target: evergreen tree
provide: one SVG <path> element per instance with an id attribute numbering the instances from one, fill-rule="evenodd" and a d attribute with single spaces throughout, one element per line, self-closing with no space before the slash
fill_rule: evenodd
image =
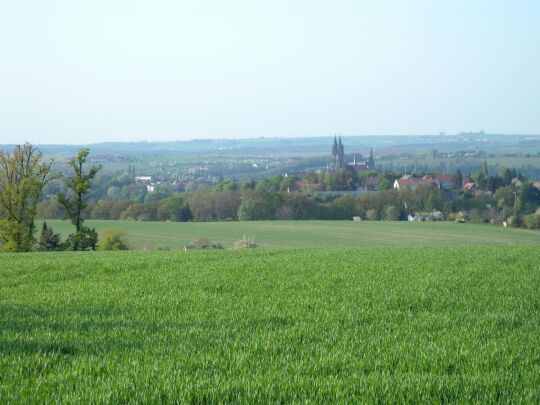
<path id="1" fill-rule="evenodd" d="M 193 215 L 191 210 L 188 204 L 186 203 L 184 207 L 183 207 L 181 211 L 180 222 L 187 222 L 192 220 L 193 219 Z"/>
<path id="2" fill-rule="evenodd" d="M 487 161 L 484 160 L 482 165 L 482 169 L 481 172 L 485 178 L 489 177 L 489 174 Z"/>
<path id="3" fill-rule="evenodd" d="M 458 169 L 454 175 L 452 177 L 451 182 L 452 188 L 456 189 L 460 189 L 463 185 L 463 177 L 462 173 L 460 169 Z"/>
<path id="4" fill-rule="evenodd" d="M 59 234 L 54 233 L 52 228 L 47 226 L 47 222 L 44 222 L 42 228 L 39 243 L 39 251 L 55 251 L 60 250 L 61 238 Z"/>

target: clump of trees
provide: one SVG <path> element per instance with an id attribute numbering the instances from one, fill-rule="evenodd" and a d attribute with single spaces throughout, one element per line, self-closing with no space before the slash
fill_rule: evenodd
<path id="1" fill-rule="evenodd" d="M 89 149 L 81 149 L 75 158 L 70 161 L 70 165 L 74 170 L 74 174 L 65 179 L 65 185 L 66 191 L 58 193 L 57 203 L 69 218 L 75 227 L 75 233 L 70 235 L 63 244 L 60 235 L 55 233 L 44 221 L 38 242 L 35 237 L 35 220 L 37 213 L 38 204 L 43 195 L 44 189 L 48 183 L 60 177 L 58 174 L 52 173 L 52 160 L 46 161 L 41 152 L 29 143 L 15 146 L 12 153 L 0 151 L 0 250 L 8 252 L 27 252 L 36 249 L 42 251 L 51 251 L 68 249 L 73 250 L 95 250 L 98 238 L 97 231 L 84 226 L 84 211 L 88 204 L 88 197 L 92 181 L 101 167 L 94 166 L 89 171 L 85 171 L 83 167 L 89 153 Z"/>

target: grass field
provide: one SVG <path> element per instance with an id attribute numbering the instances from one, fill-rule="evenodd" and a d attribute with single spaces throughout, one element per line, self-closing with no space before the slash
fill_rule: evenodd
<path id="1" fill-rule="evenodd" d="M 231 246 L 245 234 L 255 234 L 258 246 L 267 248 L 284 247 L 354 247 L 377 246 L 417 246 L 493 244 L 540 244 L 540 232 L 505 228 L 498 226 L 463 224 L 444 222 L 437 223 L 324 221 L 282 221 L 179 223 L 111 221 L 87 221 L 88 226 L 95 227 L 99 231 L 108 227 L 112 227 L 126 230 L 132 249 L 154 249 L 158 247 L 181 249 L 185 245 L 204 236 L 227 247 Z M 56 231 L 66 235 L 73 231 L 72 225 L 67 221 L 48 221 Z"/>
<path id="2" fill-rule="evenodd" d="M 480 246 L 468 247 L 325 249 L 292 249 L 237 251 L 68 253 L 0 255 L 0 403 L 76 402 L 89 403 L 109 402 L 313 402 L 490 402 L 539 403 L 540 395 L 540 246 Z"/>

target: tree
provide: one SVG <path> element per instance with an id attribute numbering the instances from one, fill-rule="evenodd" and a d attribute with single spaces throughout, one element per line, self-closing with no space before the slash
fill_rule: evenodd
<path id="1" fill-rule="evenodd" d="M 517 200 L 519 205 L 519 210 L 524 214 L 528 214 L 534 212 L 540 205 L 540 190 L 531 184 L 524 184 L 521 189 L 517 196 Z"/>
<path id="2" fill-rule="evenodd" d="M 66 187 L 69 193 L 58 193 L 57 197 L 65 212 L 75 227 L 75 234 L 71 234 L 66 241 L 71 249 L 75 251 L 80 250 L 96 249 L 97 235 L 95 229 L 91 229 L 83 225 L 84 221 L 83 214 L 83 210 L 88 206 L 88 195 L 91 186 L 91 182 L 101 168 L 101 165 L 91 167 L 89 171 L 85 172 L 83 168 L 89 153 L 89 149 L 85 148 L 79 150 L 75 158 L 70 161 L 70 165 L 74 171 L 73 176 L 69 177 L 66 182 Z"/>
<path id="3" fill-rule="evenodd" d="M 4 250 L 15 252 L 31 251 L 34 241 L 36 208 L 44 187 L 52 179 L 49 175 L 53 161 L 44 162 L 42 153 L 27 142 L 23 146 L 17 145 L 12 154 L 0 152 L 0 209 L 4 214 L 4 219 L 0 228 L 0 240 L 4 246 Z"/>
<path id="4" fill-rule="evenodd" d="M 98 250 L 105 251 L 112 251 L 129 250 L 127 239 L 124 231 L 111 228 L 103 230 L 103 231 L 97 247 L 98 247 Z"/>
<path id="5" fill-rule="evenodd" d="M 451 185 L 453 189 L 461 189 L 463 185 L 463 176 L 461 170 L 458 168 L 455 174 L 452 176 L 451 181 Z"/>
<path id="6" fill-rule="evenodd" d="M 237 216 L 238 216 L 238 220 L 242 221 L 246 221 L 257 220 L 263 219 L 261 214 L 259 205 L 256 201 L 249 199 L 244 199 L 239 206 Z"/>
<path id="7" fill-rule="evenodd" d="M 486 160 L 484 160 L 482 164 L 481 173 L 483 176 L 487 178 L 489 175 L 488 165 Z"/>
<path id="8" fill-rule="evenodd" d="M 61 242 L 61 238 L 59 234 L 54 233 L 52 228 L 47 226 L 46 220 L 45 222 L 44 220 L 41 232 L 39 243 L 39 251 L 56 251 L 60 250 Z"/>
<path id="9" fill-rule="evenodd" d="M 401 213 L 400 212 L 399 208 L 393 205 L 389 205 L 384 208 L 384 219 L 388 221 L 398 221 L 400 218 Z"/>
<path id="10" fill-rule="evenodd" d="M 392 184 L 389 180 L 385 179 L 383 179 L 379 184 L 379 190 L 389 190 L 393 188 Z"/>

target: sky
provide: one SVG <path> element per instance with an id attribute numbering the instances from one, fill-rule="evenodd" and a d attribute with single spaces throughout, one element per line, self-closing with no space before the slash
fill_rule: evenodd
<path id="1" fill-rule="evenodd" d="M 289 137 L 342 135 L 432 134 L 482 130 L 493 133 L 540 134 L 540 2 L 536 0 L 375 0 L 371 1 L 327 0 L 212 0 L 35 0 L 0 0 L 0 143 L 90 143 L 107 141 L 176 140 L 211 138 Z"/>

